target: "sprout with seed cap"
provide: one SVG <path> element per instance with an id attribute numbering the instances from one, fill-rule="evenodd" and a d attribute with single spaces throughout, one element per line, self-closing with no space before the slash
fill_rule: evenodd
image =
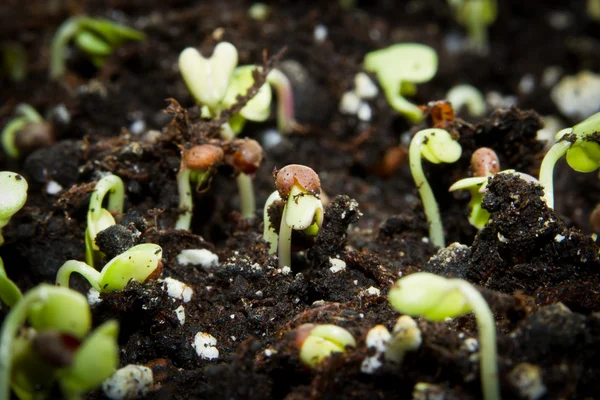
<path id="1" fill-rule="evenodd" d="M 325 359 L 334 353 L 345 353 L 347 347 L 356 347 L 356 342 L 353 336 L 346 329 L 330 324 L 317 325 L 313 324 L 304 324 L 297 328 L 296 344 L 300 350 L 299 356 L 302 363 L 307 366 L 314 369 Z"/>
<path id="2" fill-rule="evenodd" d="M 369 53 L 365 56 L 364 65 L 365 69 L 376 74 L 388 102 L 394 109 L 402 114 L 412 122 L 420 122 L 423 117 L 423 111 L 418 107 L 404 98 L 404 96 L 416 93 L 416 84 L 426 82 L 433 78 L 437 70 L 438 57 L 433 49 L 426 45 L 414 43 L 407 43 L 393 45 L 387 48 Z"/>
<path id="3" fill-rule="evenodd" d="M 242 217 L 246 219 L 254 217 L 256 207 L 253 187 L 251 179 L 261 164 L 263 156 L 263 150 L 259 143 L 255 140 L 246 138 L 233 140 L 228 147 L 225 159 L 226 163 L 233 167 L 235 171 L 240 197 Z"/>
<path id="4" fill-rule="evenodd" d="M 162 269 L 162 248 L 155 244 L 141 244 L 131 248 L 123 253 L 115 257 L 106 264 L 100 272 L 85 263 L 74 260 L 67 261 L 58 271 L 56 279 L 56 286 L 69 287 L 70 276 L 74 272 L 81 274 L 91 285 L 95 290 L 102 293 L 122 290 L 131 279 L 141 283 L 161 275 Z"/>
<path id="5" fill-rule="evenodd" d="M 27 199 L 27 193 L 28 185 L 26 180 L 20 175 L 16 173 L 7 171 L 1 171 L 0 176 L 0 245 L 4 244 L 4 238 L 2 234 L 2 228 L 8 224 L 13 215 L 23 207 Z"/>
<path id="6" fill-rule="evenodd" d="M 180 215 L 175 225 L 175 229 L 179 229 L 190 230 L 193 207 L 193 197 L 192 193 L 191 182 L 196 183 L 196 190 L 200 190 L 203 186 L 210 178 L 212 174 L 221 162 L 223 158 L 223 151 L 220 147 L 210 144 L 204 144 L 202 145 L 197 145 L 189 149 L 182 150 L 182 155 L 180 169 L 178 173 L 177 178 L 179 197 L 179 205 Z"/>
<path id="7" fill-rule="evenodd" d="M 73 40 L 77 47 L 83 51 L 94 65 L 99 68 L 103 65 L 107 57 L 119 46 L 128 40 L 139 41 L 145 40 L 145 34 L 141 32 L 117 23 L 101 18 L 94 18 L 82 16 L 74 16 L 62 23 L 53 37 L 51 47 L 50 76 L 53 80 L 59 78 L 65 73 L 66 67 L 66 49 L 70 41 Z"/>
<path id="8" fill-rule="evenodd" d="M 18 133 L 27 128 L 38 127 L 46 127 L 48 124 L 44 122 L 43 117 L 31 106 L 29 104 L 21 103 L 16 108 L 15 113 L 17 116 L 8 123 L 2 131 L 1 135 L 2 145 L 4 150 L 7 155 L 15 159 L 21 157 L 21 152 L 17 143 Z"/>
<path id="9" fill-rule="evenodd" d="M 270 195 L 265 205 L 264 212 L 264 237 L 270 246 L 270 253 L 278 252 L 278 263 L 279 267 L 291 266 L 291 242 L 293 230 L 300 230 L 311 236 L 316 236 L 321 226 L 323 219 L 323 206 L 319 197 L 320 191 L 320 181 L 318 175 L 311 168 L 301 165 L 293 164 L 287 166 L 276 172 L 275 183 L 277 190 Z M 269 216 L 269 207 L 277 201 L 285 201 L 278 234 L 273 228 Z"/>
<path id="10" fill-rule="evenodd" d="M 79 399 L 81 395 L 93 389 L 114 372 L 119 362 L 117 338 L 118 334 L 118 322 L 109 320 L 89 334 L 91 327 L 91 313 L 85 296 L 70 289 L 42 284 L 27 292 L 14 306 L 4 321 L 0 335 L 0 398 L 9 398 L 11 387 L 19 399 L 45 398 L 57 381 L 66 399 Z M 19 335 L 20 329 L 27 329 L 27 334 Z M 31 328 L 24 328 L 27 320 Z"/>
<path id="11" fill-rule="evenodd" d="M 116 224 L 115 218 L 113 213 L 118 217 L 122 216 L 124 203 L 124 188 L 123 181 L 117 175 L 109 174 L 100 179 L 96 184 L 94 191 L 91 196 L 87 216 L 87 226 L 85 234 L 86 254 L 86 261 L 89 265 L 94 266 L 94 259 L 96 254 L 99 253 L 99 249 L 95 242 L 96 237 L 99 232 L 111 226 Z M 108 195 L 108 208 L 103 207 L 104 198 Z"/>
<path id="12" fill-rule="evenodd" d="M 496 331 L 495 319 L 488 305 L 483 297 L 469 282 L 459 279 L 449 279 L 426 272 L 419 272 L 407 276 L 398 280 L 389 292 L 388 299 L 393 308 L 402 313 L 414 316 L 421 316 L 431 321 L 441 321 L 447 318 L 454 318 L 472 311 L 475 317 L 479 333 L 480 349 L 480 376 L 485 400 L 500 400 L 500 394 L 497 369 Z"/>
<path id="13" fill-rule="evenodd" d="M 442 162 L 449 163 L 454 163 L 460 158 L 462 151 L 460 144 L 452 138 L 446 130 L 435 128 L 418 131 L 411 141 L 409 148 L 409 162 L 412 175 L 422 200 L 424 211 L 429 225 L 429 234 L 431 242 L 436 246 L 441 247 L 445 247 L 445 243 L 443 227 L 438 206 L 431 187 L 427 181 L 422 167 L 421 158 L 422 156 L 431 162 L 437 164 Z"/>
<path id="14" fill-rule="evenodd" d="M 554 166 L 561 157 L 566 154 L 566 160 L 570 167 L 579 172 L 594 172 L 600 165 L 600 112 L 593 115 L 575 126 L 561 130 L 556 135 L 557 142 L 553 145 L 544 158 L 541 165 L 539 179 L 540 183 L 544 189 L 544 198 L 548 206 L 554 208 L 553 179 L 553 174 Z"/>

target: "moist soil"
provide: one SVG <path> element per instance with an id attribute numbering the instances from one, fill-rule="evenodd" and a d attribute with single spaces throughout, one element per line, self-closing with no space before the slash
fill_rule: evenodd
<path id="1" fill-rule="evenodd" d="M 0 249 L 8 274 L 24 291 L 43 281 L 53 283 L 58 268 L 68 259 L 84 260 L 84 237 L 89 196 L 102 173 L 113 172 L 125 181 L 127 220 L 140 222 L 142 235 L 104 243 L 105 254 L 113 254 L 133 244 L 149 242 L 163 246 L 163 276 L 190 284 L 195 293 L 189 303 L 169 296 L 162 282 L 131 283 L 121 292 L 105 294 L 92 309 L 95 326 L 109 319 L 118 319 L 121 366 L 133 363 L 152 367 L 155 381 L 147 399 L 316 399 L 341 398 L 364 399 L 411 398 L 417 382 L 432 384 L 413 398 L 481 398 L 478 358 L 467 339 L 478 337 L 474 318 L 469 315 L 441 322 L 417 319 L 424 343 L 399 366 L 385 362 L 371 374 L 360 372 L 364 358 L 375 353 L 364 344 L 367 332 L 379 323 L 391 329 L 399 315 L 386 300 L 387 291 L 399 277 L 422 270 L 475 283 L 493 310 L 497 322 L 499 375 L 503 398 L 527 398 L 528 380 L 516 372 L 524 362 L 539 367 L 547 398 L 596 398 L 600 393 L 600 305 L 598 249 L 588 216 L 600 199 L 596 174 L 578 174 L 560 162 L 556 174 L 556 210 L 549 209 L 541 198 L 542 188 L 508 173 L 491 178 L 482 206 L 491 213 L 490 222 L 479 232 L 467 223 L 469 193 L 448 193 L 447 187 L 470 174 L 469 161 L 474 150 L 485 145 L 497 151 L 502 167 L 537 176 L 546 147 L 535 135 L 543 125 L 540 115 L 559 114 L 546 87 L 540 84 L 546 67 L 560 66 L 565 74 L 600 70 L 600 25 L 585 14 L 585 1 L 500 1 L 497 21 L 489 28 L 491 47 L 487 56 L 449 50 L 449 41 L 464 39 L 464 30 L 455 23 L 445 1 L 358 2 L 356 9 L 344 10 L 334 2 L 273 2 L 269 19 L 260 22 L 247 17 L 248 2 L 121 1 L 51 2 L 40 0 L 21 4 L 10 0 L 0 7 L 0 37 L 23 44 L 28 54 L 28 77 L 18 84 L 2 78 L 0 119 L 5 125 L 18 102 L 30 103 L 53 124 L 52 143 L 30 151 L 18 161 L 1 154 L 0 169 L 21 173 L 29 183 L 28 202 L 3 230 L 7 242 Z M 178 52 L 191 45 L 208 55 L 220 39 L 236 44 L 241 64 L 262 63 L 265 58 L 288 74 L 293 84 L 298 124 L 292 133 L 271 141 L 275 120 L 247 124 L 240 137 L 254 138 L 264 146 L 265 159 L 253 178 L 259 209 L 255 220 L 241 219 L 233 168 L 223 165 L 215 171 L 207 189 L 197 193 L 191 231 L 174 230 L 178 200 L 176 181 L 182 147 L 218 140 L 218 125 L 202 119 L 177 70 Z M 432 81 L 419 85 L 416 104 L 442 99 L 451 87 L 462 82 L 512 97 L 516 106 L 492 110 L 480 120 L 461 113 L 446 126 L 464 148 L 457 164 L 424 165 L 441 209 L 448 247 L 439 251 L 429 242 L 427 225 L 407 161 L 407 137 L 432 123 L 430 119 L 414 127 L 390 108 L 381 93 L 369 102 L 373 115 L 369 122 L 338 112 L 338 100 L 352 85 L 365 53 L 398 42 L 428 43 L 439 53 L 439 71 Z M 322 230 L 311 245 L 293 254 L 291 270 L 280 269 L 263 239 L 262 205 L 274 188 L 272 170 L 296 162 L 316 169 L 328 201 Z M 117 20 L 144 31 L 148 40 L 123 44 L 98 70 L 73 48 L 68 59 L 68 73 L 60 83 L 47 79 L 50 38 L 61 21 L 81 12 Z M 294 330 L 303 323 L 332 323 L 348 329 L 357 339 L 357 348 L 334 355 L 312 371 L 300 363 Z M 176 258 L 183 249 L 206 249 L 218 255 L 220 266 L 213 268 L 180 264 Z M 191 344 L 199 331 L 216 337 L 219 359 L 201 359 Z M 518 86 L 526 74 L 534 78 L 534 90 L 523 92 Z M 335 273 L 329 270 L 335 257 L 345 262 L 346 269 Z M 326 39 L 316 42 L 314 32 L 319 24 L 327 28 Z M 74 277 L 72 286 L 85 293 L 89 285 Z M 185 323 L 181 326 L 174 309 L 185 308 Z M 57 193 L 47 190 L 50 181 L 61 185 Z M 104 398 L 99 390 L 88 395 L 91 400 Z"/>

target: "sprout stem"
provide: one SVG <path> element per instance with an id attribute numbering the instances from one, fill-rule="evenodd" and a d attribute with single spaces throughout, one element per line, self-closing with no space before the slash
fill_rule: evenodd
<path id="1" fill-rule="evenodd" d="M 256 206 L 252 180 L 249 175 L 244 173 L 240 173 L 236 178 L 238 189 L 240 196 L 241 206 L 241 210 L 242 218 L 246 219 L 250 219 L 255 217 L 256 210 Z"/>
<path id="2" fill-rule="evenodd" d="M 190 230 L 193 207 L 193 199 L 190 178 L 191 170 L 186 168 L 180 170 L 177 176 L 178 189 L 179 195 L 179 207 L 180 215 L 176 222 L 175 229 Z"/>
<path id="3" fill-rule="evenodd" d="M 286 221 L 286 217 L 288 210 L 288 206 L 286 203 L 282 214 L 279 232 L 278 245 L 278 266 L 281 268 L 286 266 L 291 267 L 291 247 L 292 231 L 292 227 L 288 225 Z"/>
<path id="4" fill-rule="evenodd" d="M 412 176 L 419 191 L 427 221 L 429 222 L 429 236 L 432 243 L 438 247 L 445 247 L 445 241 L 443 227 L 440 214 L 439 209 L 432 190 L 425 176 L 422 166 L 422 147 L 429 131 L 423 130 L 417 133 L 413 138 L 409 147 L 409 162 Z"/>
<path id="5" fill-rule="evenodd" d="M 277 118 L 278 130 L 282 133 L 287 133 L 291 132 L 295 124 L 294 113 L 294 101 L 292 87 L 288 78 L 280 71 L 276 69 L 272 69 L 267 76 L 267 82 L 274 87 L 278 97 Z"/>
<path id="6" fill-rule="evenodd" d="M 90 200 L 89 211 L 89 218 L 91 217 L 93 221 L 97 221 L 100 217 L 104 197 L 109 194 L 107 211 L 108 210 L 119 215 L 123 214 L 124 199 L 124 188 L 123 181 L 118 176 L 110 174 L 104 177 L 98 181 Z"/>
<path id="7" fill-rule="evenodd" d="M 70 275 L 74 272 L 78 272 L 90 283 L 93 288 L 99 292 L 102 291 L 99 284 L 101 276 L 101 272 L 97 271 L 86 263 L 74 260 L 71 260 L 64 263 L 58 271 L 56 279 L 56 285 L 67 288 L 69 287 L 69 283 Z"/>
<path id="8" fill-rule="evenodd" d="M 556 163 L 569 149 L 573 144 L 567 140 L 560 140 L 552 146 L 543 159 L 540 169 L 539 181 L 544 190 L 544 199 L 549 208 L 554 208 L 553 178 L 553 171 Z"/>
<path id="9" fill-rule="evenodd" d="M 81 28 L 80 24 L 82 19 L 81 17 L 73 17 L 68 19 L 59 27 L 52 40 L 51 49 L 50 71 L 49 71 L 51 79 L 56 79 L 60 77 L 65 73 L 66 67 L 66 59 L 65 52 L 68 44 L 74 37 Z"/>

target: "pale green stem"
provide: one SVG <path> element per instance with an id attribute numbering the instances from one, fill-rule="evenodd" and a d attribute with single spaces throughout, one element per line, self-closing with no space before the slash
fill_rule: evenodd
<path id="1" fill-rule="evenodd" d="M 483 390 L 483 396 L 485 400 L 500 400 L 500 395 L 497 362 L 496 326 L 494 317 L 487 303 L 479 291 L 466 281 L 458 280 L 454 282 L 462 294 L 467 300 L 472 309 L 475 316 L 479 334 L 480 374 L 480 378 Z"/>
<path id="2" fill-rule="evenodd" d="M 281 268 L 286 266 L 291 267 L 291 251 L 292 229 L 291 227 L 287 225 L 286 221 L 287 207 L 287 201 L 282 214 L 279 232 L 278 243 L 278 266 Z"/>
<path id="3" fill-rule="evenodd" d="M 543 160 L 540 169 L 539 181 L 544 190 L 544 199 L 549 208 L 554 208 L 553 185 L 553 171 L 556 163 L 568 150 L 573 144 L 567 140 L 561 140 L 553 145 L 549 151 L 548 151 Z"/>
<path id="4" fill-rule="evenodd" d="M 470 3 L 466 5 L 467 9 L 467 27 L 471 49 L 478 53 L 482 53 L 486 51 L 488 47 L 487 27 L 485 23 L 482 19 L 482 14 L 483 16 L 485 6 L 484 1 L 477 0 L 475 1 L 470 1 Z"/>
<path id="5" fill-rule="evenodd" d="M 236 178 L 238 189 L 240 195 L 241 209 L 242 218 L 246 219 L 250 219 L 255 217 L 256 209 L 255 199 L 252 181 L 251 177 L 248 174 L 240 173 Z"/>
<path id="6" fill-rule="evenodd" d="M 30 105 L 25 103 L 20 103 L 16 108 L 16 113 L 23 116 L 28 122 L 35 123 L 40 123 L 44 121 L 42 116 Z"/>
<path id="7" fill-rule="evenodd" d="M 193 198 L 190 178 L 191 170 L 187 169 L 183 169 L 178 172 L 177 178 L 179 197 L 179 207 L 180 215 L 176 223 L 175 229 L 189 230 L 190 229 L 193 210 Z"/>
<path id="8" fill-rule="evenodd" d="M 42 284 L 37 287 L 27 292 L 20 301 L 17 302 L 6 317 L 2 326 L 0 337 L 0 399 L 10 399 L 10 390 L 11 372 L 13 352 L 13 342 L 19 330 L 24 324 L 32 306 L 39 302 L 43 302 L 47 301 L 49 297 L 61 290 L 53 285 Z"/>
<path id="9" fill-rule="evenodd" d="M 275 88 L 278 97 L 277 116 L 278 130 L 282 133 L 287 133 L 291 132 L 295 123 L 294 114 L 294 101 L 292 88 L 289 79 L 280 71 L 276 69 L 272 69 L 267 76 L 267 82 Z"/>
<path id="10" fill-rule="evenodd" d="M 71 260 L 64 263 L 57 272 L 56 285 L 62 287 L 69 288 L 69 282 L 71 274 L 74 272 L 81 274 L 91 285 L 94 289 L 101 293 L 102 289 L 99 284 L 101 276 L 101 273 L 86 263 L 74 260 Z"/>
<path id="11" fill-rule="evenodd" d="M 22 292 L 14 282 L 7 277 L 2 258 L 0 256 L 0 300 L 6 304 L 11 309 L 22 297 Z"/>
<path id="12" fill-rule="evenodd" d="M 226 121 L 221 127 L 221 137 L 226 140 L 233 140 L 236 136 L 235 132 L 232 130 L 230 125 Z"/>
<path id="13" fill-rule="evenodd" d="M 395 83 L 397 84 L 383 86 L 384 92 L 389 104 L 397 111 L 403 115 L 409 120 L 414 123 L 419 122 L 423 119 L 423 111 L 419 109 L 416 105 L 410 102 L 400 95 L 400 88 L 403 84 L 400 82 Z"/>
<path id="14" fill-rule="evenodd" d="M 51 79 L 56 79 L 60 77 L 65 73 L 66 67 L 66 49 L 68 44 L 74 37 L 81 28 L 80 21 L 81 23 L 81 17 L 73 17 L 68 19 L 59 27 L 52 40 L 51 49 L 50 71 L 49 71 Z"/>
<path id="15" fill-rule="evenodd" d="M 432 244 L 438 247 L 445 247 L 445 241 L 443 227 L 440 214 L 439 209 L 432 190 L 425 176 L 422 166 L 422 151 L 423 143 L 426 138 L 427 131 L 419 131 L 413 138 L 409 147 L 409 162 L 413 178 L 418 189 L 423 204 L 423 208 L 429 225 L 429 236 Z"/>
<path id="16" fill-rule="evenodd" d="M 123 213 L 124 199 L 124 188 L 123 181 L 117 175 L 108 175 L 99 180 L 90 199 L 89 212 L 93 221 L 97 221 L 99 219 L 104 198 L 108 194 L 109 196 L 107 210 L 120 215 Z"/>

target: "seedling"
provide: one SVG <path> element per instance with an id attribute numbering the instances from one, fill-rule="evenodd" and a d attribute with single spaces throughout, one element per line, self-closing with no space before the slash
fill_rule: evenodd
<path id="1" fill-rule="evenodd" d="M 317 325 L 313 324 L 303 324 L 297 330 L 296 343 L 300 350 L 299 356 L 302 363 L 310 368 L 314 369 L 325 359 L 334 353 L 345 353 L 347 347 L 356 347 L 356 342 L 354 338 L 346 329 L 330 324 Z"/>
<path id="2" fill-rule="evenodd" d="M 95 242 L 96 235 L 101 231 L 115 224 L 116 222 L 113 213 L 118 217 L 122 216 L 124 201 L 124 188 L 123 181 L 117 175 L 109 174 L 98 181 L 90 198 L 90 202 L 87 217 L 87 226 L 85 234 L 86 254 L 86 261 L 89 265 L 94 266 L 94 259 L 96 254 L 99 253 L 99 249 Z M 104 199 L 108 193 L 108 208 L 103 208 Z"/>
<path id="3" fill-rule="evenodd" d="M 179 206 L 180 214 L 174 229 L 190 230 L 193 208 L 193 198 L 191 182 L 196 183 L 196 190 L 200 190 L 203 186 L 210 178 L 213 172 L 222 161 L 224 153 L 220 147 L 210 144 L 204 144 L 195 146 L 188 150 L 182 150 L 182 155 L 180 169 L 178 173 L 177 178 L 179 197 Z"/>
<path id="4" fill-rule="evenodd" d="M 75 16 L 68 19 L 59 27 L 52 40 L 51 51 L 50 71 L 49 71 L 51 79 L 57 79 L 64 75 L 66 68 L 66 52 L 68 44 L 73 40 L 76 46 L 84 52 L 88 56 L 90 61 L 98 68 L 102 67 L 107 57 L 118 47 L 127 41 L 142 41 L 146 38 L 144 33 L 114 22 L 100 18 L 94 18 L 83 16 Z"/>
<path id="5" fill-rule="evenodd" d="M 17 159 L 22 155 L 17 145 L 17 134 L 29 125 L 34 124 L 43 124 L 44 120 L 40 114 L 30 105 L 23 103 L 17 106 L 15 111 L 16 117 L 9 122 L 2 131 L 1 135 L 3 148 L 5 152 L 9 157 Z"/>
<path id="6" fill-rule="evenodd" d="M 4 321 L 0 335 L 0 398 L 10 398 L 10 386 L 20 399 L 43 398 L 57 380 L 64 394 L 67 399 L 78 399 L 84 393 L 93 389 L 114 372 L 119 362 L 117 341 L 118 325 L 117 321 L 108 321 L 96 329 L 91 335 L 87 336 L 91 328 L 91 313 L 85 296 L 69 289 L 42 284 L 28 292 L 17 302 Z M 28 332 L 22 336 L 17 333 L 23 328 Z M 27 320 L 31 329 L 24 328 Z"/>
<path id="7" fill-rule="evenodd" d="M 319 197 L 320 191 L 320 181 L 318 175 L 310 168 L 302 165 L 292 164 L 283 168 L 276 173 L 276 191 L 270 195 L 265 205 L 264 216 L 264 237 L 270 246 L 270 253 L 278 252 L 278 267 L 291 266 L 291 239 L 293 230 L 300 230 L 311 236 L 316 236 L 322 224 L 323 218 L 323 206 Z M 285 201 L 278 234 L 273 227 L 268 216 L 269 208 L 276 201 Z"/>
<path id="8" fill-rule="evenodd" d="M 254 217 L 256 208 L 254 192 L 251 178 L 252 178 L 262 162 L 263 154 L 262 148 L 258 142 L 252 139 L 234 139 L 230 144 L 225 159 L 227 163 L 233 167 L 236 173 L 236 178 L 240 195 L 241 209 L 242 218 L 247 219 Z"/>
<path id="9" fill-rule="evenodd" d="M 122 290 L 127 284 L 132 279 L 138 282 L 142 283 L 152 278 L 160 276 L 162 269 L 162 248 L 154 244 L 140 244 L 117 256 L 108 262 L 100 272 L 85 263 L 74 260 L 67 261 L 58 271 L 56 279 L 56 286 L 69 287 L 70 276 L 74 272 L 81 274 L 91 285 L 95 290 L 102 293 Z"/>
<path id="10" fill-rule="evenodd" d="M 20 82 L 25 79 L 27 72 L 27 55 L 23 45 L 17 42 L 4 42 L 0 44 L 0 58 L 2 63 L 0 69 L 4 75 L 14 82 Z"/>
<path id="11" fill-rule="evenodd" d="M 462 84 L 455 86 L 449 90 L 446 96 L 447 100 L 450 101 L 455 110 L 459 111 L 465 105 L 469 114 L 476 117 L 483 116 L 486 111 L 486 104 L 482 93 L 474 86 L 466 84 Z"/>
<path id="12" fill-rule="evenodd" d="M 8 224 L 13 215 L 23 207 L 27 199 L 27 193 L 28 185 L 26 180 L 20 175 L 16 173 L 7 171 L 1 171 L 0 176 L 0 245 L 4 244 L 4 238 L 2 234 L 2 228 Z"/>
<path id="13" fill-rule="evenodd" d="M 387 48 L 368 53 L 363 61 L 365 69 L 376 74 L 388 102 L 393 108 L 412 122 L 420 122 L 423 118 L 423 112 L 419 107 L 405 99 L 404 95 L 413 95 L 417 92 L 415 84 L 426 82 L 432 79 L 436 72 L 438 60 L 436 52 L 428 46 L 416 43 L 395 44 Z"/>
<path id="14" fill-rule="evenodd" d="M 12 308 L 16 302 L 18 302 L 22 297 L 22 292 L 14 282 L 7 277 L 2 258 L 0 258 L 0 300 L 10 308 Z"/>
<path id="15" fill-rule="evenodd" d="M 469 46 L 472 51 L 479 53 L 483 53 L 487 52 L 489 46 L 488 41 L 487 27 L 495 21 L 497 14 L 497 9 L 496 0 L 447 0 L 453 10 L 456 21 L 467 29 L 469 38 Z"/>
<path id="16" fill-rule="evenodd" d="M 419 272 L 407 276 L 398 280 L 389 292 L 388 299 L 393 308 L 402 313 L 414 316 L 421 316 L 430 321 L 441 321 L 447 318 L 454 318 L 472 311 L 475 316 L 479 333 L 480 351 L 480 378 L 483 389 L 484 400 L 500 400 L 500 394 L 497 367 L 496 332 L 495 319 L 488 305 L 482 295 L 469 282 L 459 279 L 449 279 L 429 273 Z"/>
<path id="17" fill-rule="evenodd" d="M 454 163 L 460 158 L 462 151 L 460 144 L 452 138 L 446 130 L 435 128 L 418 131 L 411 141 L 409 148 L 409 162 L 412 175 L 422 200 L 424 211 L 429 225 L 429 236 L 432 243 L 436 246 L 441 247 L 445 247 L 445 243 L 443 227 L 438 206 L 431 188 L 426 178 L 422 167 L 421 158 L 422 156 L 431 162 L 437 164 L 442 162 L 449 163 Z"/>
<path id="18" fill-rule="evenodd" d="M 595 114 L 573 127 L 564 129 L 558 132 L 555 137 L 557 141 L 550 149 L 543 159 L 540 169 L 540 173 L 539 180 L 544 189 L 544 198 L 548 206 L 554 208 L 553 183 L 553 172 L 555 164 L 562 156 L 566 154 L 566 160 L 570 167 L 579 172 L 594 172 L 600 165 L 600 141 L 598 137 L 600 130 L 600 112 Z"/>

